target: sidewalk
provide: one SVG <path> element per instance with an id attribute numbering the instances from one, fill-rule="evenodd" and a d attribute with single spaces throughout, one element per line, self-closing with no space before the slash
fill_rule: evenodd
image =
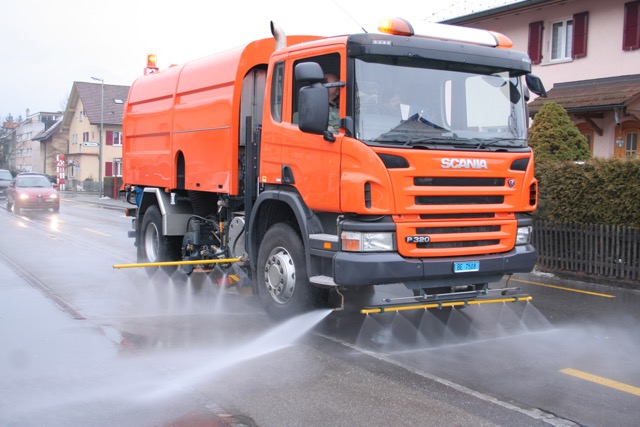
<path id="1" fill-rule="evenodd" d="M 135 205 L 129 203 L 122 197 L 115 199 L 107 195 L 101 196 L 96 192 L 88 192 L 66 191 L 58 191 L 62 200 L 72 200 L 96 204 L 106 208 L 117 210 L 122 210 L 135 207 Z"/>

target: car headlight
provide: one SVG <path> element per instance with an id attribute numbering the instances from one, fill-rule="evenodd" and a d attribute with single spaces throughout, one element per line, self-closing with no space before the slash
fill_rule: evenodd
<path id="1" fill-rule="evenodd" d="M 19 199 L 24 200 L 30 199 L 29 198 L 29 194 L 25 193 L 19 193 L 18 196 Z"/>
<path id="2" fill-rule="evenodd" d="M 516 245 L 525 245 L 531 243 L 532 227 L 530 226 L 526 226 L 524 227 L 518 227 L 517 231 L 516 240 Z"/>
<path id="3" fill-rule="evenodd" d="M 384 252 L 393 251 L 394 249 L 395 233 L 366 232 L 344 231 L 341 234 L 342 250 L 354 252 Z"/>
<path id="4" fill-rule="evenodd" d="M 49 198 L 52 199 L 57 199 L 58 197 L 58 195 L 56 194 L 53 194 L 49 195 Z"/>

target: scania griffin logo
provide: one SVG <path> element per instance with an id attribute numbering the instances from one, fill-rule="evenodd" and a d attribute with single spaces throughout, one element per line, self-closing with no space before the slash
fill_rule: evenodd
<path id="1" fill-rule="evenodd" d="M 452 168 L 453 169 L 458 169 L 462 168 L 469 169 L 488 169 L 487 161 L 484 159 L 476 159 L 454 158 L 442 158 L 441 161 L 441 168 L 446 169 Z"/>

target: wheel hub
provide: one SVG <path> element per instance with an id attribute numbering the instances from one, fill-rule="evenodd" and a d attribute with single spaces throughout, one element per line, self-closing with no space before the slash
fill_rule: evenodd
<path id="1" fill-rule="evenodd" d="M 278 247 L 273 250 L 269 256 L 266 263 L 264 272 L 265 276 L 265 282 L 267 289 L 273 300 L 280 304 L 286 304 L 291 298 L 295 288 L 295 269 L 293 261 L 289 253 L 284 248 Z"/>
<path id="2" fill-rule="evenodd" d="M 157 262 L 159 254 L 159 232 L 154 224 L 150 224 L 145 231 L 145 237 L 144 242 L 145 254 L 149 262 Z"/>

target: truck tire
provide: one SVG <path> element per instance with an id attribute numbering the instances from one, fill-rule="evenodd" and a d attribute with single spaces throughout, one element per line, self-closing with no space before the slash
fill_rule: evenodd
<path id="1" fill-rule="evenodd" d="M 180 248 L 175 238 L 162 235 L 162 218 L 159 210 L 157 206 L 150 206 L 143 216 L 140 238 L 141 240 L 139 247 L 138 262 L 152 262 L 175 261 L 180 260 Z M 176 270 L 176 267 L 161 267 L 164 271 L 170 274 Z M 147 270 L 151 275 L 155 269 L 147 267 Z"/>
<path id="2" fill-rule="evenodd" d="M 289 224 L 279 223 L 272 226 L 266 233 L 259 249 L 257 263 L 257 273 L 256 277 L 260 298 L 268 315 L 277 320 L 288 318 L 318 306 L 324 293 L 322 289 L 312 286 L 307 279 L 307 273 L 303 246 L 300 236 Z"/>

